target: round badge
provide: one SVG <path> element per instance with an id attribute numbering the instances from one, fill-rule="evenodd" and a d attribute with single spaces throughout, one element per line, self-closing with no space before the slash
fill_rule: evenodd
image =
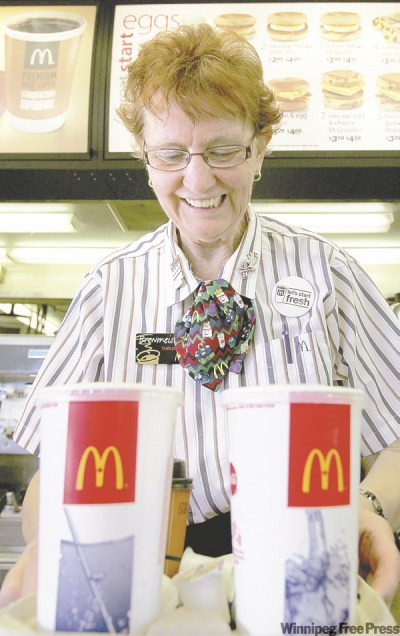
<path id="1" fill-rule="evenodd" d="M 300 277 L 290 276 L 279 281 L 274 287 L 272 293 L 272 303 L 276 310 L 282 315 L 290 317 L 298 317 L 304 315 L 311 310 L 313 304 L 315 299 L 315 292 L 311 284 L 306 280 Z"/>

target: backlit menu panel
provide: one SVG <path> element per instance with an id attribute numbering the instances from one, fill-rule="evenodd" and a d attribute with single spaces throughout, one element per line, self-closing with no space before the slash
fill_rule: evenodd
<path id="1" fill-rule="evenodd" d="M 160 30 L 176 27 L 181 24 L 206 22 L 217 28 L 231 29 L 243 34 L 255 46 L 263 62 L 265 80 L 270 85 L 283 112 L 282 124 L 272 143 L 273 150 L 280 151 L 397 151 L 400 146 L 400 3 L 374 2 L 305 3 L 257 3 L 172 5 L 117 5 L 115 12 L 109 106 L 108 152 L 131 152 L 131 139 L 116 116 L 116 109 L 122 98 L 128 63 L 137 55 L 140 45 Z"/>

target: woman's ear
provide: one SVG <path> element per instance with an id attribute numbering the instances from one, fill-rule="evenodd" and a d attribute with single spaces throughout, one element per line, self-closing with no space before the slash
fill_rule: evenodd
<path id="1" fill-rule="evenodd" d="M 272 131 L 268 131 L 268 132 L 261 134 L 257 137 L 257 152 L 258 156 L 264 157 L 267 151 L 268 145 L 271 140 L 273 132 Z"/>
<path id="2" fill-rule="evenodd" d="M 266 147 L 268 146 L 272 138 L 273 132 L 272 130 L 271 130 L 267 132 L 264 137 Z"/>

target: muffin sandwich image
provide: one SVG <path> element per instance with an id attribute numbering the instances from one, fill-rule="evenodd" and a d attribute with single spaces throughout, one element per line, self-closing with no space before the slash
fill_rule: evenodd
<path id="1" fill-rule="evenodd" d="M 284 77 L 280 78 L 273 78 L 267 81 L 268 87 L 273 91 L 277 105 L 284 111 L 293 111 L 304 110 L 307 106 L 310 95 L 309 90 L 309 85 L 307 81 L 301 78 L 293 77 Z"/>
<path id="2" fill-rule="evenodd" d="M 332 41 L 346 41 L 358 38 L 362 32 L 361 22 L 362 22 L 361 16 L 357 13 L 353 12 L 348 12 L 339 11 L 335 12 L 330 12 L 323 14 L 320 18 L 320 34 L 326 39 Z"/>
<path id="3" fill-rule="evenodd" d="M 322 77 L 322 86 L 324 98 L 324 104 L 326 107 L 338 110 L 349 110 L 357 108 L 363 105 L 364 99 L 364 92 L 363 88 L 365 84 L 363 77 L 359 72 L 352 70 L 343 70 L 342 69 L 325 72 Z"/>
<path id="4" fill-rule="evenodd" d="M 269 15 L 267 19 L 267 31 L 272 39 L 283 41 L 293 41 L 302 39 L 308 35 L 308 28 L 307 17 L 304 13 L 298 12 L 278 12 Z"/>
<path id="5" fill-rule="evenodd" d="M 219 15 L 214 19 L 214 23 L 217 29 L 224 30 L 231 30 L 248 39 L 252 38 L 256 32 L 256 18 L 250 14 L 240 13 L 228 13 Z"/>

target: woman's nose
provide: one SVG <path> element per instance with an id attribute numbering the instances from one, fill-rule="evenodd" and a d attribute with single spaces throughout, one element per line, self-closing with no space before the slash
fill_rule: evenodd
<path id="1" fill-rule="evenodd" d="M 216 181 L 215 174 L 215 169 L 209 166 L 201 155 L 194 155 L 187 166 L 184 170 L 183 184 L 192 192 L 197 193 L 204 192 L 214 185 Z"/>

